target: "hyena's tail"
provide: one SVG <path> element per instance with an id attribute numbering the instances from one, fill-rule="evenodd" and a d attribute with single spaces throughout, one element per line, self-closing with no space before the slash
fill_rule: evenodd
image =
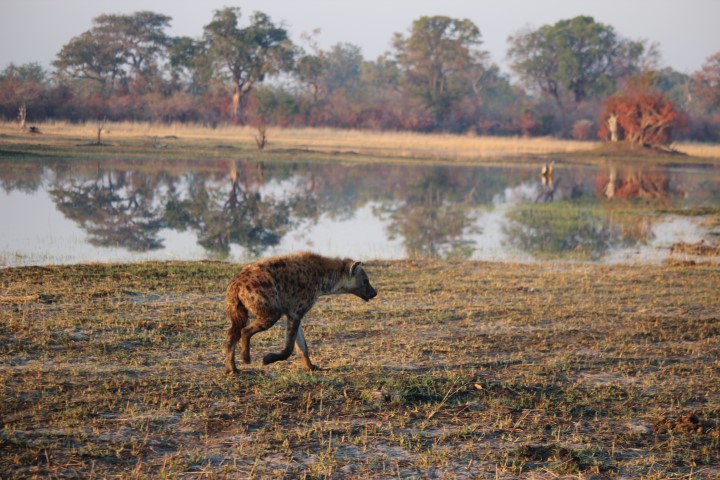
<path id="1" fill-rule="evenodd" d="M 232 282 L 228 287 L 226 293 L 226 299 L 225 303 L 226 309 L 226 315 L 231 324 L 231 328 L 237 327 L 239 329 L 245 328 L 248 318 L 248 311 L 239 298 L 239 282 Z"/>
<path id="2" fill-rule="evenodd" d="M 233 373 L 237 371 L 235 360 L 235 346 L 241 337 L 242 329 L 246 326 L 248 318 L 248 311 L 239 298 L 238 283 L 234 281 L 228 287 L 226 293 L 226 315 L 231 324 L 227 332 L 227 340 L 225 344 L 226 370 Z"/>

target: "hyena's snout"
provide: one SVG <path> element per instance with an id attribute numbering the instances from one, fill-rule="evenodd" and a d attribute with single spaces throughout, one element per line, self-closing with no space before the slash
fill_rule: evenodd
<path id="1" fill-rule="evenodd" d="M 349 272 L 350 275 L 349 284 L 346 292 L 351 293 L 367 301 L 377 296 L 377 291 L 372 286 L 367 275 L 363 269 L 361 262 L 354 262 Z"/>
<path id="2" fill-rule="evenodd" d="M 361 295 L 359 295 L 363 300 L 368 301 L 377 296 L 377 292 L 372 286 L 369 282 L 364 286 L 364 290 Z"/>

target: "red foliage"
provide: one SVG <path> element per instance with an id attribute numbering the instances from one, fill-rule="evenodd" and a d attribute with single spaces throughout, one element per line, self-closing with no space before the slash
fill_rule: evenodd
<path id="1" fill-rule="evenodd" d="M 683 126 L 686 121 L 685 114 L 676 109 L 673 103 L 660 92 L 641 88 L 615 94 L 605 99 L 603 103 L 603 109 L 600 119 L 600 126 L 599 137 L 610 140 L 611 134 L 608 121 L 614 115 L 617 120 L 617 129 L 618 137 L 636 145 L 645 146 L 667 145 L 671 143 L 673 129 Z"/>
<path id="2" fill-rule="evenodd" d="M 601 197 L 627 200 L 640 198 L 647 199 L 661 200 L 669 197 L 671 193 L 671 188 L 669 179 L 666 175 L 656 172 L 646 172 L 641 170 L 621 171 L 619 172 L 612 168 L 608 176 L 602 175 L 598 175 L 596 178 L 595 190 L 597 195 Z"/>

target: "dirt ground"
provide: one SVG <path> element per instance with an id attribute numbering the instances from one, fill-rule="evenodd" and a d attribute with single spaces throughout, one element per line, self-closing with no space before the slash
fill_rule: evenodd
<path id="1" fill-rule="evenodd" d="M 278 326 L 253 338 L 253 363 L 236 376 L 225 375 L 221 350 L 227 325 L 223 315 L 224 289 L 239 265 L 209 262 L 0 268 L 0 478 L 12 478 L 646 478 L 719 478 L 720 466 L 720 270 L 716 265 L 608 266 L 562 263 L 515 264 L 429 261 L 373 261 L 365 265 L 379 296 L 367 304 L 354 297 L 322 298 L 303 324 L 312 359 L 324 370 L 305 374 L 297 357 L 264 368 L 260 360 L 266 352 L 280 350 L 284 328 Z"/>

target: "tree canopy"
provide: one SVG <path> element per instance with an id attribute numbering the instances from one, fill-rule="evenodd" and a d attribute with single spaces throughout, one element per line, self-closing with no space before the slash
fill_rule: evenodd
<path id="1" fill-rule="evenodd" d="M 712 111 L 720 108 L 720 51 L 708 58 L 701 70 L 695 73 L 692 77 L 692 87 L 694 92 L 703 106 L 708 111 Z"/>
<path id="2" fill-rule="evenodd" d="M 240 8 L 227 7 L 216 11 L 212 21 L 204 27 L 204 42 L 205 50 L 215 73 L 229 75 L 233 88 L 232 117 L 236 120 L 241 119 L 241 100 L 258 82 L 262 82 L 266 76 L 292 69 L 294 50 L 285 29 L 276 26 L 266 14 L 257 11 L 251 16 L 249 25 L 243 28 L 239 28 Z"/>
<path id="3" fill-rule="evenodd" d="M 654 50 L 650 49 L 641 41 L 633 41 L 620 38 L 612 27 L 598 22 L 588 16 L 579 16 L 571 19 L 561 20 L 552 25 L 545 25 L 535 30 L 523 32 L 509 38 L 510 48 L 508 54 L 512 61 L 512 68 L 527 85 L 554 99 L 562 109 L 566 98 L 577 104 L 591 97 L 601 97 L 612 93 L 620 79 L 639 72 L 648 54 L 652 56 Z"/>
<path id="4" fill-rule="evenodd" d="M 128 15 L 100 15 L 93 20 L 94 27 L 74 38 L 61 49 L 53 63 L 59 72 L 68 74 L 73 77 L 94 80 L 112 87 L 118 81 L 149 79 L 156 71 L 163 58 L 169 39 L 164 30 L 169 26 L 171 18 L 167 16 L 148 11 L 143 11 Z"/>
<path id="5" fill-rule="evenodd" d="M 445 16 L 426 16 L 414 21 L 409 35 L 395 34 L 393 42 L 398 63 L 404 69 L 406 81 L 414 95 L 418 96 L 427 108 L 440 120 L 446 117 L 453 104 L 470 91 L 474 78 L 480 76 L 484 68 L 484 62 L 488 55 L 486 51 L 481 50 L 482 38 L 479 28 L 469 19 L 455 19 Z"/>

